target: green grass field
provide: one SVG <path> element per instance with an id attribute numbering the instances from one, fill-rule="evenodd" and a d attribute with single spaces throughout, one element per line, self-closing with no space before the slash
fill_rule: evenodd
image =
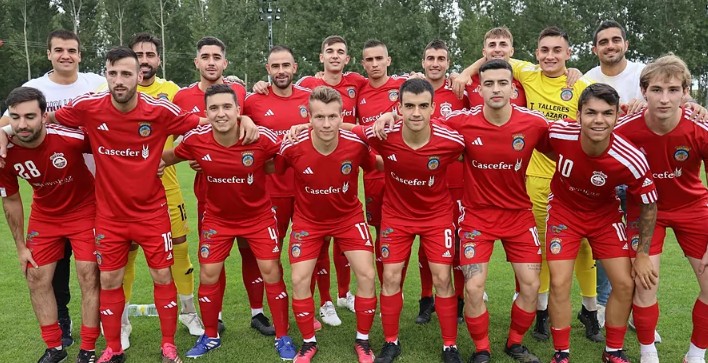
<path id="1" fill-rule="evenodd" d="M 45 349 L 31 306 L 27 287 L 18 265 L 14 243 L 4 221 L 0 225 L 3 253 L 0 258 L 0 362 L 35 362 Z M 665 244 L 661 273 L 662 281 L 659 293 L 661 316 L 658 328 L 664 342 L 658 346 L 661 359 L 667 362 L 680 362 L 687 348 L 691 332 L 691 311 L 698 289 L 694 275 L 671 233 Z M 203 362 L 280 362 L 273 348 L 273 337 L 265 337 L 250 328 L 250 310 L 241 280 L 239 255 L 235 252 L 227 262 L 228 286 L 223 309 L 227 329 L 222 336 L 222 347 L 199 360 Z M 406 279 L 404 309 L 401 319 L 400 338 L 403 352 L 397 362 L 440 362 L 441 341 L 436 317 L 423 326 L 413 323 L 419 307 L 420 280 L 417 269 L 411 268 Z M 491 315 L 490 332 L 494 362 L 513 362 L 502 352 L 509 323 L 509 314 L 514 286 L 513 275 L 501 248 L 496 248 L 491 262 L 487 289 L 490 299 L 488 306 Z M 315 362 L 356 362 L 353 346 L 355 331 L 355 315 L 347 310 L 337 308 L 343 323 L 340 327 L 325 326 L 317 335 L 320 349 Z M 131 339 L 132 346 L 127 352 L 128 362 L 159 362 L 159 326 L 157 317 L 132 317 L 133 332 Z M 196 218 L 195 200 L 192 191 L 192 172 L 184 165 L 179 165 L 178 171 L 187 207 L 191 232 L 188 237 L 190 253 L 198 277 Z M 573 362 L 598 362 L 604 345 L 592 343 L 585 339 L 582 325 L 574 318 L 571 342 Z M 144 259 L 140 256 L 132 303 L 152 303 L 152 286 Z M 524 343 L 544 361 L 550 360 L 553 350 L 551 341 L 538 343 L 528 333 Z M 80 295 L 76 279 L 72 275 L 72 299 L 70 307 L 74 323 L 74 337 L 78 339 L 80 320 L 79 302 Z M 466 362 L 474 349 L 465 325 L 460 325 L 458 343 L 463 358 Z M 181 353 L 186 352 L 197 339 L 189 335 L 185 327 L 179 326 L 176 341 Z M 370 337 L 376 352 L 380 349 L 383 339 L 380 320 L 377 316 Z M 638 344 L 634 333 L 629 331 L 626 338 L 626 346 L 633 361 L 639 362 Z M 23 184 L 23 197 L 27 215 L 31 196 L 30 188 Z M 291 313 L 290 334 L 296 342 L 300 342 L 300 336 Z M 290 283 L 287 255 L 283 254 L 286 285 Z M 78 343 L 69 348 L 69 361 L 73 361 L 78 351 Z M 336 296 L 336 285 L 333 267 L 332 296 Z M 580 302 L 578 297 L 574 302 L 574 311 L 579 310 Z M 101 337 L 97 349 L 102 350 L 105 344 Z M 572 296 L 580 297 L 576 285 Z M 316 305 L 320 297 L 315 296 Z"/>

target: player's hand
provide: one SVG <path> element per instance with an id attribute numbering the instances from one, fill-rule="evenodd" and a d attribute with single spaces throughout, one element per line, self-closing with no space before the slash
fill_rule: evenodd
<path id="1" fill-rule="evenodd" d="M 633 264 L 632 271 L 632 275 L 634 279 L 639 281 L 644 288 L 648 290 L 649 289 L 657 284 L 658 274 L 655 270 L 653 265 L 647 253 L 638 253 Z"/>
<path id="2" fill-rule="evenodd" d="M 646 107 L 647 103 L 644 100 L 635 98 L 630 101 L 630 102 L 626 104 L 622 104 L 620 107 L 623 112 L 627 115 L 632 114 L 639 112 Z"/>
<path id="3" fill-rule="evenodd" d="M 268 89 L 270 85 L 268 82 L 262 81 L 257 81 L 253 86 L 253 92 L 259 94 L 266 95 L 269 93 Z"/>
<path id="4" fill-rule="evenodd" d="M 708 110 L 699 104 L 694 102 L 688 102 L 684 104 L 684 108 L 691 110 L 692 112 L 690 119 L 697 122 L 704 123 L 708 123 Z M 0 154 L 2 151 L 1 144 L 0 146 Z"/>
<path id="5" fill-rule="evenodd" d="M 425 79 L 425 75 L 423 73 L 419 72 L 412 71 L 408 74 L 408 78 L 411 79 Z"/>
<path id="6" fill-rule="evenodd" d="M 230 75 L 226 77 L 225 76 L 225 80 L 229 82 L 241 84 L 242 86 L 246 87 L 246 83 L 237 76 L 235 75 Z"/>
<path id="7" fill-rule="evenodd" d="M 192 169 L 197 172 L 202 172 L 202 170 L 199 164 L 196 160 L 189 160 L 188 163 L 191 169 Z"/>
<path id="8" fill-rule="evenodd" d="M 314 78 L 319 79 L 324 79 L 325 73 L 324 71 L 317 71 L 319 72 L 315 73 Z"/>
<path id="9" fill-rule="evenodd" d="M 34 260 L 31 251 L 27 247 L 23 246 L 18 248 L 18 257 L 22 271 L 23 275 L 26 277 L 28 264 L 31 264 L 34 268 L 38 268 L 37 264 Z"/>
<path id="10" fill-rule="evenodd" d="M 166 167 L 166 165 L 165 161 L 161 159 L 157 171 L 157 175 L 160 179 L 164 174 L 164 171 Z"/>
<path id="11" fill-rule="evenodd" d="M 701 275 L 705 272 L 707 267 L 708 267 L 708 249 L 704 254 L 700 262 L 699 269 L 699 274 Z"/>
<path id="12" fill-rule="evenodd" d="M 310 123 L 303 123 L 305 124 L 301 124 L 293 125 L 285 135 L 285 139 L 294 144 L 297 140 L 297 135 L 301 133 L 302 131 L 306 130 L 310 127 Z"/>
<path id="13" fill-rule="evenodd" d="M 458 99 L 462 99 L 464 96 L 465 89 L 467 85 L 471 85 L 472 81 L 470 76 L 465 75 L 464 73 L 460 74 L 453 78 L 453 77 L 450 78 L 452 91 L 456 95 Z"/>
<path id="14" fill-rule="evenodd" d="M 396 119 L 392 112 L 384 114 L 377 119 L 373 125 L 372 129 L 375 135 L 381 140 L 386 140 L 387 138 L 386 130 L 391 130 L 396 121 Z"/>
<path id="15" fill-rule="evenodd" d="M 258 128 L 251 118 L 247 116 L 240 116 L 239 129 L 239 140 L 242 140 L 242 145 L 247 145 L 253 143 L 258 140 L 259 136 L 259 132 Z"/>
<path id="16" fill-rule="evenodd" d="M 583 74 L 579 69 L 575 68 L 570 68 L 566 70 L 566 74 L 567 80 L 566 84 L 568 88 L 572 88 L 577 81 L 583 76 Z"/>
<path id="17" fill-rule="evenodd" d="M 5 163 L 5 159 L 7 155 L 7 147 L 9 143 L 9 138 L 7 134 L 2 130 L 0 130 L 0 167 L 4 167 Z"/>

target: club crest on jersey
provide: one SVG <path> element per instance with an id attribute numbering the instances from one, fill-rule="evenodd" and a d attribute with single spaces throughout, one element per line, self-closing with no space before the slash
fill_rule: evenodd
<path id="1" fill-rule="evenodd" d="M 351 173 L 352 169 L 352 162 L 350 161 L 344 161 L 342 164 L 341 169 L 340 169 L 342 174 L 344 175 L 348 175 Z"/>
<path id="2" fill-rule="evenodd" d="M 592 184 L 599 187 L 605 185 L 606 181 L 607 175 L 603 173 L 600 171 L 594 171 L 593 174 L 590 179 Z"/>
<path id="3" fill-rule="evenodd" d="M 205 244 L 201 246 L 199 252 L 200 250 L 200 257 L 204 259 L 208 258 L 210 253 L 210 246 L 209 244 Z"/>
<path id="4" fill-rule="evenodd" d="M 157 96 L 157 98 L 169 100 L 168 94 L 164 93 L 159 93 Z"/>
<path id="5" fill-rule="evenodd" d="M 299 112 L 301 117 L 303 118 L 307 118 L 307 109 L 304 105 L 300 105 L 299 108 Z"/>
<path id="6" fill-rule="evenodd" d="M 521 151 L 523 150 L 525 146 L 525 142 L 524 135 L 522 134 L 517 134 L 512 136 L 512 148 L 517 151 Z"/>
<path id="7" fill-rule="evenodd" d="M 299 243 L 298 243 L 291 245 L 291 255 L 296 258 L 300 256 L 301 254 L 301 248 Z"/>
<path id="8" fill-rule="evenodd" d="M 451 104 L 447 102 L 443 102 L 440 106 L 440 113 L 442 116 L 446 116 L 450 113 L 452 112 L 452 106 Z"/>
<path id="9" fill-rule="evenodd" d="M 465 258 L 470 259 L 472 259 L 475 255 L 475 244 L 473 243 L 466 243 L 464 246 L 463 250 Z"/>
<path id="10" fill-rule="evenodd" d="M 242 164 L 247 167 L 249 167 L 253 165 L 254 161 L 254 153 L 249 151 L 245 151 L 247 152 L 242 152 Z"/>
<path id="11" fill-rule="evenodd" d="M 141 122 L 143 123 L 139 123 L 138 131 L 139 135 L 143 137 L 149 137 L 152 131 L 151 124 L 147 122 Z"/>
<path id="12" fill-rule="evenodd" d="M 551 227 L 551 231 L 555 234 L 559 234 L 563 231 L 568 229 L 568 227 L 567 226 L 563 224 L 558 224 L 560 225 L 552 225 Z"/>
<path id="13" fill-rule="evenodd" d="M 635 235 L 631 237 L 631 246 L 634 251 L 637 251 L 639 240 L 639 235 Z"/>
<path id="14" fill-rule="evenodd" d="M 388 94 L 388 97 L 391 102 L 393 102 L 397 101 L 399 97 L 398 92 L 398 90 L 390 90 Z"/>
<path id="15" fill-rule="evenodd" d="M 388 258 L 390 254 L 390 250 L 388 244 L 385 244 L 381 246 L 381 254 L 382 258 Z"/>
<path id="16" fill-rule="evenodd" d="M 305 237 L 309 236 L 309 232 L 302 230 L 304 231 L 299 231 L 297 232 L 293 231 L 292 233 L 292 237 L 297 240 L 300 241 Z"/>
<path id="17" fill-rule="evenodd" d="M 98 265 L 102 265 L 102 256 L 100 252 L 96 251 L 94 252 L 96 260 L 96 261 Z"/>
<path id="18" fill-rule="evenodd" d="M 482 233 L 477 230 L 471 230 L 473 231 L 466 232 L 465 231 L 463 235 L 464 239 L 471 240 L 475 240 L 475 238 L 481 235 L 481 234 Z"/>
<path id="19" fill-rule="evenodd" d="M 355 98 L 356 96 L 356 91 L 354 87 L 348 87 L 347 90 L 347 95 L 351 98 Z"/>
<path id="20" fill-rule="evenodd" d="M 204 229 L 206 230 L 202 230 L 202 238 L 205 240 L 211 240 L 213 236 L 217 234 L 217 231 L 213 229 L 207 229 L 209 230 Z"/>
<path id="21" fill-rule="evenodd" d="M 51 157 L 50 155 L 50 160 L 55 168 L 60 169 L 61 169 L 65 168 L 68 162 L 67 161 L 63 153 L 59 153 L 55 152 Z"/>
<path id="22" fill-rule="evenodd" d="M 549 247 L 550 252 L 555 255 L 560 253 L 562 249 L 562 240 L 559 238 L 556 238 L 552 239 L 550 244 Z"/>
<path id="23" fill-rule="evenodd" d="M 686 146 L 678 146 L 675 151 L 674 154 L 674 159 L 677 161 L 681 162 L 685 161 L 689 158 L 690 154 L 689 155 L 690 148 Z"/>
<path id="24" fill-rule="evenodd" d="M 439 167 L 440 163 L 440 161 L 438 156 L 431 156 L 428 161 L 427 166 L 429 170 L 435 170 Z"/>
<path id="25" fill-rule="evenodd" d="M 570 88 L 563 88 L 560 94 L 561 99 L 564 101 L 568 101 L 572 99 L 573 97 L 573 90 Z"/>
<path id="26" fill-rule="evenodd" d="M 382 231 L 381 232 L 381 237 L 385 238 L 389 236 L 390 234 L 394 232 L 394 229 L 390 227 L 389 227 Z"/>

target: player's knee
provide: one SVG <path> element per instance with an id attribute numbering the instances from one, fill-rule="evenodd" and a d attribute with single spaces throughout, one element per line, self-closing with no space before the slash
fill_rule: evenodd
<path id="1" fill-rule="evenodd" d="M 635 284 L 633 279 L 629 276 L 623 276 L 612 280 L 612 290 L 611 294 L 616 294 L 615 296 L 620 299 L 624 300 L 629 299 L 631 300 L 634 293 L 635 288 Z"/>
<path id="2" fill-rule="evenodd" d="M 260 263 L 259 266 L 261 274 L 263 279 L 266 283 L 271 284 L 279 282 L 281 278 L 280 270 L 276 259 L 271 261 L 267 261 L 267 263 Z"/>
<path id="3" fill-rule="evenodd" d="M 29 289 L 33 291 L 51 288 L 51 283 L 52 277 L 50 273 L 44 268 L 36 268 L 28 267 L 26 277 Z"/>
<path id="4" fill-rule="evenodd" d="M 150 272 L 154 283 L 161 285 L 169 284 L 172 280 L 171 270 L 170 268 L 166 268 L 156 269 L 150 268 Z"/>
<path id="5" fill-rule="evenodd" d="M 98 288 L 99 282 L 99 274 L 97 264 L 92 262 L 85 262 L 81 261 L 76 263 L 77 275 L 80 286 L 82 290 L 90 290 Z"/>
<path id="6" fill-rule="evenodd" d="M 485 286 L 481 283 L 477 283 L 474 281 L 467 281 L 465 284 L 465 297 L 466 295 L 465 301 L 468 301 L 473 304 L 478 304 L 483 302 L 483 298 Z"/>
<path id="7" fill-rule="evenodd" d="M 119 270 L 115 270 L 113 271 L 100 271 L 100 283 L 101 289 L 108 290 L 113 290 L 122 287 L 123 272 Z"/>

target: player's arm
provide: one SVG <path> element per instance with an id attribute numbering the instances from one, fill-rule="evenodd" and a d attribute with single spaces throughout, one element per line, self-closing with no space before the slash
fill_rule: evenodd
<path id="1" fill-rule="evenodd" d="M 270 83 L 263 81 L 258 81 L 253 85 L 252 89 L 254 93 L 259 94 L 266 95 L 269 93 L 268 89 L 270 85 Z"/>
<path id="2" fill-rule="evenodd" d="M 647 290 L 652 286 L 656 285 L 658 276 L 649 257 L 649 252 L 652 238 L 657 216 L 657 204 L 654 202 L 647 204 L 640 204 L 640 211 L 639 224 L 640 240 L 637 247 L 637 252 L 633 267 L 633 275 Z"/>
<path id="3" fill-rule="evenodd" d="M 21 197 L 19 192 L 18 192 L 10 196 L 2 198 L 5 217 L 9 228 L 15 242 L 19 261 L 24 275 L 26 276 L 27 263 L 31 264 L 35 268 L 39 267 L 33 259 L 31 251 L 26 246 L 24 234 L 24 212 Z"/>
<path id="4" fill-rule="evenodd" d="M 10 121 L 10 120 L 9 116 L 3 115 L 0 118 L 0 127 L 4 126 L 9 125 Z"/>
<path id="5" fill-rule="evenodd" d="M 708 110 L 699 104 L 689 95 L 685 95 L 684 100 L 683 106 L 688 109 L 692 112 L 691 119 L 702 123 L 708 123 Z"/>
<path id="6" fill-rule="evenodd" d="M 391 130 L 396 122 L 398 122 L 401 118 L 396 111 L 391 111 L 380 116 L 375 122 L 372 128 L 376 136 L 381 140 L 385 140 L 387 137 L 387 130 Z"/>
<path id="7" fill-rule="evenodd" d="M 471 84 L 471 79 L 473 75 L 478 73 L 479 69 L 486 60 L 484 57 L 474 62 L 474 63 L 463 70 L 460 74 L 455 77 L 449 77 L 452 82 L 452 90 L 459 99 L 460 99 L 464 96 L 464 92 L 467 85 Z"/>
<path id="8" fill-rule="evenodd" d="M 164 162 L 164 166 L 170 166 L 186 160 L 186 159 L 181 158 L 175 154 L 175 149 L 167 149 L 169 150 L 164 150 L 162 154 L 162 159 Z"/>

